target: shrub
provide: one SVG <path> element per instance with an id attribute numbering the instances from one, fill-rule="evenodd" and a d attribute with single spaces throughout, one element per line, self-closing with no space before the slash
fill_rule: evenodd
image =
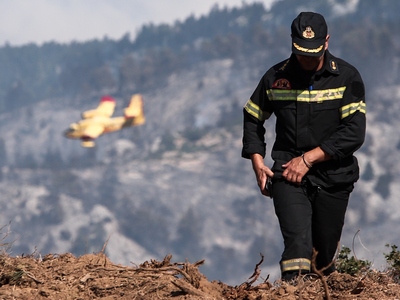
<path id="1" fill-rule="evenodd" d="M 369 269 L 371 267 L 371 263 L 367 260 L 360 260 L 353 256 L 349 257 L 351 250 L 347 247 L 343 246 L 340 252 L 339 253 L 338 258 L 336 262 L 336 267 L 337 271 L 341 273 L 345 273 L 349 274 L 353 276 L 358 274 Z"/>
<path id="2" fill-rule="evenodd" d="M 391 248 L 391 252 L 387 254 L 385 253 L 384 252 L 384 256 L 388 264 L 389 265 L 388 270 L 396 281 L 400 281 L 400 251 L 399 251 L 397 246 L 395 245 L 391 245 L 387 244 L 386 247 L 390 247 Z"/>

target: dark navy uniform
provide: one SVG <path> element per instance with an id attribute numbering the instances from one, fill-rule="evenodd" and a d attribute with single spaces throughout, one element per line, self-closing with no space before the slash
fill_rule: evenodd
<path id="1" fill-rule="evenodd" d="M 301 68 L 295 55 L 269 69 L 262 78 L 254 92 L 244 107 L 244 119 L 242 156 L 249 159 L 251 154 L 257 153 L 265 157 L 266 147 L 264 137 L 265 133 L 264 122 L 274 113 L 276 117 L 276 138 L 271 154 L 274 164 L 271 169 L 274 173 L 272 194 L 276 211 L 284 239 L 285 249 L 282 255 L 281 264 L 282 274 L 293 272 L 310 271 L 313 246 L 318 251 L 317 268 L 321 269 L 331 262 L 338 247 L 349 197 L 355 183 L 359 177 L 359 169 L 357 159 L 353 154 L 364 143 L 366 124 L 365 90 L 362 79 L 356 68 L 341 59 L 334 57 L 327 49 L 325 53 L 324 66 L 318 72 L 307 72 Z M 333 159 L 315 164 L 304 177 L 302 183 L 298 185 L 286 181 L 282 176 L 283 164 L 318 146 Z M 335 268 L 331 267 L 325 273 L 329 273 Z"/>

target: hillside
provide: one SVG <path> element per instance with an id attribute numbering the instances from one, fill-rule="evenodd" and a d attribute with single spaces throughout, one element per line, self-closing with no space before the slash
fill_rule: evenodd
<path id="1" fill-rule="evenodd" d="M 10 223 L 13 256 L 55 253 L 56 257 L 68 253 L 77 257 L 99 252 L 107 240 L 106 256 L 116 264 L 135 265 L 154 259 L 160 261 L 169 253 L 176 260 L 194 262 L 205 259 L 200 271 L 211 281 L 218 280 L 234 286 L 250 278 L 261 252 L 265 257 L 261 277 L 266 278 L 270 273 L 272 282 L 279 276 L 278 263 L 283 246 L 272 202 L 259 194 L 250 163 L 240 157 L 242 128 L 242 107 L 268 66 L 288 56 L 290 50 L 289 23 L 298 9 L 315 8 L 326 14 L 331 30 L 330 48 L 333 54 L 340 56 L 359 67 L 367 88 L 367 141 L 357 153 L 361 168 L 361 177 L 351 198 L 341 245 L 351 246 L 357 257 L 372 261 L 376 269 L 385 270 L 382 252 L 387 251 L 385 244 L 400 244 L 397 229 L 400 209 L 398 199 L 400 174 L 398 117 L 400 92 L 398 63 L 400 58 L 398 40 L 400 22 L 393 12 L 400 1 L 320 1 L 303 1 L 301 8 L 295 0 L 278 1 L 268 12 L 261 4 L 247 5 L 234 9 L 212 9 L 208 15 L 197 19 L 190 17 L 182 23 L 144 26 L 134 42 L 128 36 L 118 41 L 106 40 L 67 45 L 47 44 L 40 47 L 33 45 L 0 48 L 0 61 L 4 67 L 0 71 L 0 227 Z M 78 120 L 82 111 L 95 107 L 103 94 L 111 94 L 117 101 L 116 114 L 120 114 L 132 93 L 143 93 L 147 124 L 100 137 L 94 149 L 82 149 L 77 141 L 65 139 L 61 134 L 70 124 Z M 266 136 L 269 152 L 274 133 L 273 122 L 268 122 Z M 346 4 L 356 4 L 351 10 Z"/>

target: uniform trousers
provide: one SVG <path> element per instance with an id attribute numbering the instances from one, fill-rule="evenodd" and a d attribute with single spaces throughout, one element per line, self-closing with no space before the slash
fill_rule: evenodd
<path id="1" fill-rule="evenodd" d="M 297 185 L 284 180 L 278 180 L 274 181 L 272 190 L 275 212 L 278 218 L 280 227 L 284 242 L 284 249 L 280 263 L 283 280 L 289 280 L 301 273 L 309 273 L 311 269 L 313 247 L 318 253 L 316 260 L 316 269 L 320 270 L 330 264 L 334 258 L 335 254 L 338 249 L 347 207 L 350 194 L 354 187 L 353 183 L 329 188 L 325 188 L 318 186 L 312 184 L 308 179 L 304 179 L 301 185 Z M 333 264 L 323 272 L 326 276 L 336 269 Z"/>

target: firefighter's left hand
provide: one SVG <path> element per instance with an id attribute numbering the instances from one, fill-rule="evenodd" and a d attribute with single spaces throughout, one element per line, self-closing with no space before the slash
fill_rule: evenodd
<path id="1" fill-rule="evenodd" d="M 282 175 L 287 181 L 297 184 L 300 184 L 304 176 L 309 170 L 309 169 L 305 164 L 301 156 L 292 159 L 286 163 L 281 166 L 284 168 Z"/>

